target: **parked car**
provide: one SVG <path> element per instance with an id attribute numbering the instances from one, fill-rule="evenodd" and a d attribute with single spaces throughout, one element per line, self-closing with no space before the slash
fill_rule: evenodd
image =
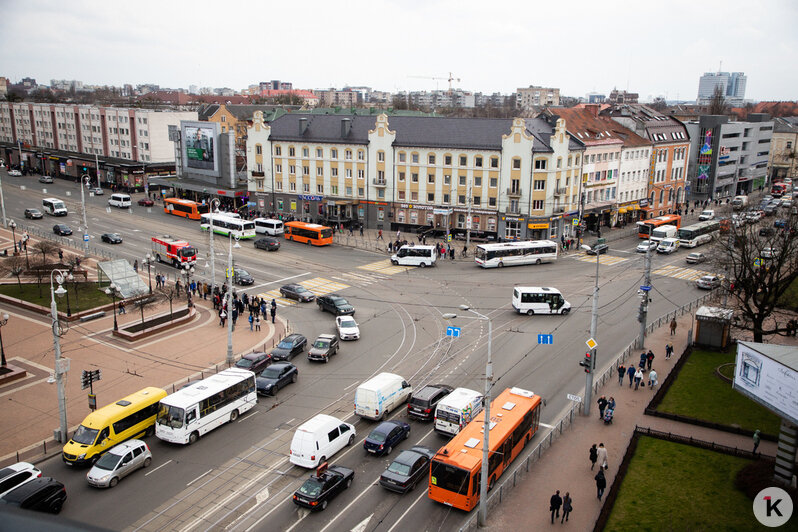
<path id="1" fill-rule="evenodd" d="M 745 214 L 745 219 L 751 223 L 753 223 L 758 222 L 761 218 L 762 217 L 759 211 L 750 211 L 746 213 Z"/>
<path id="2" fill-rule="evenodd" d="M 703 253 L 699 252 L 690 252 L 686 257 L 686 262 L 690 264 L 695 264 L 705 262 L 706 257 Z"/>
<path id="3" fill-rule="evenodd" d="M 3 495 L 0 499 L 0 503 L 24 509 L 52 513 L 56 514 L 60 512 L 67 497 L 66 491 L 64 485 L 51 477 L 39 477 L 29 482 L 27 482 Z"/>
<path id="4" fill-rule="evenodd" d="M 658 243 L 657 241 L 647 240 L 643 240 L 637 245 L 636 251 L 640 253 L 645 253 L 648 249 L 653 251 L 657 249 Z"/>
<path id="5" fill-rule="evenodd" d="M 408 417 L 422 421 L 430 421 L 433 419 L 435 410 L 439 402 L 453 391 L 453 387 L 442 384 L 437 384 L 435 385 L 427 385 L 417 392 L 413 393 L 408 403 L 407 413 Z"/>
<path id="6" fill-rule="evenodd" d="M 345 489 L 350 488 L 354 475 L 354 471 L 343 466 L 333 465 L 318 473 L 310 476 L 294 494 L 293 499 L 294 503 L 302 507 L 308 508 L 312 510 L 323 510 L 327 508 L 329 501 Z"/>
<path id="7" fill-rule="evenodd" d="M 46 176 L 40 176 L 38 180 L 41 183 L 50 184 L 54 182 L 52 176 L 48 176 L 44 175 Z M 9 175 L 11 175 L 10 172 Z"/>
<path id="8" fill-rule="evenodd" d="M 587 250 L 587 254 L 589 255 L 606 254 L 609 248 L 608 244 L 604 243 L 597 243 L 593 245 Z"/>
<path id="9" fill-rule="evenodd" d="M 392 451 L 393 447 L 409 436 L 410 432 L 410 425 L 399 421 L 392 420 L 388 421 L 384 421 L 371 431 L 364 441 L 364 449 L 368 452 L 378 456 L 387 455 Z"/>
<path id="10" fill-rule="evenodd" d="M 775 248 L 769 247 L 767 247 L 762 249 L 761 254 L 761 258 L 766 259 L 772 259 L 776 257 L 779 253 L 779 250 Z"/>
<path id="11" fill-rule="evenodd" d="M 703 210 L 699 216 L 699 221 L 702 221 L 711 220 L 715 218 L 715 214 L 714 210 Z"/>
<path id="12" fill-rule="evenodd" d="M 11 176 L 22 176 L 22 175 L 21 171 L 14 169 L 8 171 L 8 175 Z"/>
<path id="13" fill-rule="evenodd" d="M 307 344 L 307 338 L 300 334 L 295 333 L 287 336 L 281 340 L 271 353 L 273 360 L 278 361 L 286 361 L 303 352 Z"/>
<path id="14" fill-rule="evenodd" d="M 113 447 L 103 454 L 87 473 L 87 480 L 90 486 L 106 488 L 116 486 L 120 479 L 139 469 L 148 467 L 153 459 L 150 449 L 144 441 L 137 439 L 132 439 Z"/>
<path id="15" fill-rule="evenodd" d="M 154 205 L 154 201 L 148 198 L 142 198 L 138 200 L 137 204 L 140 206 L 150 207 Z"/>
<path id="16" fill-rule="evenodd" d="M 772 227 L 763 227 L 759 229 L 758 235 L 761 237 L 770 237 L 774 235 L 776 230 Z"/>
<path id="17" fill-rule="evenodd" d="M 316 339 L 310 349 L 307 356 L 308 360 L 323 360 L 325 363 L 329 361 L 329 357 L 336 354 L 339 348 L 339 340 L 337 336 L 332 334 L 321 334 Z"/>
<path id="18" fill-rule="evenodd" d="M 338 335 L 341 340 L 357 340 L 360 336 L 359 328 L 355 320 L 351 316 L 345 315 L 336 317 L 336 324 Z"/>
<path id="19" fill-rule="evenodd" d="M 104 195 L 104 192 L 102 188 L 98 187 L 94 187 L 89 189 L 89 192 L 94 194 L 95 195 Z"/>
<path id="20" fill-rule="evenodd" d="M 25 462 L 18 462 L 7 467 L 0 469 L 0 498 L 10 491 L 24 484 L 42 476 L 42 472 L 32 464 Z"/>
<path id="21" fill-rule="evenodd" d="M 250 285 L 254 284 L 254 278 L 246 270 L 238 268 L 234 268 L 234 282 L 240 285 Z"/>
<path id="22" fill-rule="evenodd" d="M 776 228 L 786 228 L 788 224 L 787 220 L 783 219 L 777 219 L 776 221 L 775 219 L 773 226 Z"/>
<path id="23" fill-rule="evenodd" d="M 421 446 L 415 446 L 410 449 L 401 452 L 381 475 L 378 482 L 383 488 L 400 493 L 405 493 L 413 489 L 419 482 L 424 483 L 429 475 L 431 460 L 435 454 L 434 450 Z"/>
<path id="24" fill-rule="evenodd" d="M 771 202 L 763 208 L 763 210 L 766 216 L 773 215 L 776 211 L 778 207 L 778 203 Z"/>
<path id="25" fill-rule="evenodd" d="M 697 287 L 704 289 L 713 289 L 719 287 L 721 284 L 721 280 L 718 276 L 714 275 L 705 275 L 696 281 Z"/>
<path id="26" fill-rule="evenodd" d="M 58 235 L 65 236 L 72 235 L 72 231 L 70 227 L 65 224 L 57 224 L 53 226 L 53 232 Z"/>
<path id="27" fill-rule="evenodd" d="M 105 233 L 101 235 L 101 241 L 111 244 L 121 244 L 123 241 L 120 235 L 116 233 Z"/>
<path id="28" fill-rule="evenodd" d="M 271 355 L 264 352 L 252 352 L 244 355 L 236 362 L 235 366 L 238 368 L 248 370 L 258 374 L 273 363 L 273 359 Z"/>
<path id="29" fill-rule="evenodd" d="M 792 207 L 793 203 L 791 199 L 782 199 L 780 203 L 780 207 L 787 208 L 788 208 Z"/>
<path id="30" fill-rule="evenodd" d="M 328 294 L 330 295 L 321 296 L 316 299 L 317 304 L 321 310 L 330 312 L 336 315 L 355 315 L 355 308 L 344 298 L 337 294 Z"/>
<path id="31" fill-rule="evenodd" d="M 256 383 L 257 393 L 261 395 L 275 395 L 277 391 L 291 383 L 297 382 L 298 376 L 298 369 L 293 364 L 286 362 L 273 364 L 262 371 L 256 378 Z"/>
<path id="32" fill-rule="evenodd" d="M 42 213 L 38 209 L 32 208 L 29 208 L 25 209 L 24 214 L 25 218 L 34 219 L 40 219 L 43 217 Z"/>
<path id="33" fill-rule="evenodd" d="M 313 293 L 303 286 L 299 284 L 289 284 L 283 286 L 279 289 L 281 296 L 287 298 L 296 300 L 302 302 L 308 302 L 313 301 L 316 297 Z"/>
<path id="34" fill-rule="evenodd" d="M 271 237 L 264 237 L 257 239 L 254 243 L 254 247 L 258 249 L 263 249 L 269 251 L 277 251 L 280 247 L 280 243 L 278 239 Z"/>

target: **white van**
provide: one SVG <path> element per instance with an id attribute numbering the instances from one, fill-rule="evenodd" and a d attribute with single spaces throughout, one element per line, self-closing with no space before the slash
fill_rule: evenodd
<path id="1" fill-rule="evenodd" d="M 265 234 L 271 236 L 279 236 L 284 234 L 284 227 L 282 221 L 274 219 L 260 218 L 254 219 L 256 233 L 261 234 Z"/>
<path id="2" fill-rule="evenodd" d="M 654 242 L 658 242 L 666 238 L 675 238 L 678 233 L 678 228 L 674 225 L 663 225 L 656 228 L 654 228 L 651 234 L 650 240 Z"/>
<path id="3" fill-rule="evenodd" d="M 732 206 L 734 210 L 740 210 L 746 208 L 748 204 L 748 197 L 743 195 L 735 197 L 732 201 Z"/>
<path id="4" fill-rule="evenodd" d="M 67 216 L 68 212 L 64 202 L 62 200 L 55 198 L 46 198 L 42 200 L 42 206 L 45 213 L 49 215 L 56 216 Z"/>
<path id="5" fill-rule="evenodd" d="M 407 401 L 412 393 L 412 387 L 400 376 L 389 373 L 381 373 L 360 385 L 355 392 L 355 415 L 374 420 L 382 419 L 393 410 Z"/>
<path id="6" fill-rule="evenodd" d="M 664 253 L 669 254 L 674 252 L 679 248 L 680 240 L 677 238 L 666 238 L 661 240 L 657 248 L 657 253 Z"/>
<path id="7" fill-rule="evenodd" d="M 111 195 L 108 201 L 108 205 L 120 208 L 129 208 L 131 205 L 131 197 L 126 194 L 115 193 Z"/>
<path id="8" fill-rule="evenodd" d="M 524 287 L 518 286 L 513 288 L 512 307 L 520 314 L 524 313 L 529 315 L 540 314 L 560 314 L 565 315 L 569 313 L 572 305 L 564 299 L 560 291 L 556 288 L 544 287 Z"/>
<path id="9" fill-rule="evenodd" d="M 400 248 L 397 253 L 391 257 L 391 262 L 395 265 L 418 266 L 422 267 L 435 265 L 437 258 L 437 254 L 434 246 L 413 246 L 405 245 Z"/>
<path id="10" fill-rule="evenodd" d="M 356 432 L 354 426 L 329 415 L 318 414 L 296 429 L 290 447 L 290 462 L 305 468 L 314 468 L 326 461 L 343 448 L 354 443 Z"/>
<path id="11" fill-rule="evenodd" d="M 483 410 L 483 394 L 476 391 L 465 388 L 457 388 L 439 402 L 436 408 L 434 416 L 434 431 L 448 435 L 455 435 L 477 415 Z"/>

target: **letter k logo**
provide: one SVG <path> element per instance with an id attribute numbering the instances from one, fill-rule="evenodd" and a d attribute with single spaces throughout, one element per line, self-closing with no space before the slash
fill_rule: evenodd
<path id="1" fill-rule="evenodd" d="M 782 502 L 782 498 L 777 500 L 773 504 L 771 496 L 765 496 L 764 499 L 766 502 L 766 514 L 769 518 L 774 511 L 779 517 L 782 517 L 782 512 L 778 509 L 778 505 Z"/>

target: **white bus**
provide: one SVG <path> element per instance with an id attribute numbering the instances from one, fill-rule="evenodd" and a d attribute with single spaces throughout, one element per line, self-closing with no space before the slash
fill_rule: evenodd
<path id="1" fill-rule="evenodd" d="M 717 220 L 707 220 L 688 226 L 682 228 L 678 230 L 678 236 L 681 247 L 688 247 L 692 248 L 703 244 L 711 242 L 713 233 L 719 231 L 721 223 Z"/>
<path id="2" fill-rule="evenodd" d="M 396 254 L 392 255 L 391 260 L 392 264 L 396 265 L 417 266 L 423 267 L 436 265 L 437 252 L 434 246 L 414 245 L 407 245 L 401 247 Z"/>
<path id="3" fill-rule="evenodd" d="M 265 234 L 271 236 L 280 236 L 284 234 L 284 228 L 282 220 L 263 218 L 257 218 L 252 221 L 255 223 L 256 232 L 260 234 Z"/>
<path id="4" fill-rule="evenodd" d="M 512 307 L 520 314 L 534 315 L 535 314 L 560 314 L 565 315 L 569 313 L 572 305 L 564 299 L 560 291 L 556 288 L 544 287 L 523 287 L 519 286 L 513 288 Z"/>
<path id="5" fill-rule="evenodd" d="M 483 410 L 483 394 L 476 391 L 465 388 L 457 388 L 439 402 L 434 413 L 434 431 L 448 435 L 455 435 L 477 415 Z"/>
<path id="6" fill-rule="evenodd" d="M 556 260 L 558 255 L 558 247 L 555 242 L 547 240 L 482 244 L 477 246 L 475 257 L 475 262 L 484 268 L 498 267 L 541 263 Z"/>
<path id="7" fill-rule="evenodd" d="M 55 198 L 46 198 L 42 200 L 43 211 L 44 210 L 46 214 L 54 216 L 67 216 L 68 212 L 66 207 L 63 201 L 59 199 Z"/>
<path id="8" fill-rule="evenodd" d="M 235 368 L 229 368 L 169 395 L 160 401 L 155 427 L 155 433 L 158 438 L 171 443 L 188 444 L 194 443 L 203 435 L 228 421 L 235 421 L 239 415 L 253 408 L 257 403 L 255 374 L 247 370 Z"/>
<path id="9" fill-rule="evenodd" d="M 251 239 L 255 237 L 256 233 L 255 223 L 251 221 L 243 220 L 237 217 L 233 217 L 226 213 L 206 213 L 201 215 L 201 228 L 204 232 L 210 230 L 212 223 L 213 232 L 220 235 L 237 237 L 240 239 Z"/>

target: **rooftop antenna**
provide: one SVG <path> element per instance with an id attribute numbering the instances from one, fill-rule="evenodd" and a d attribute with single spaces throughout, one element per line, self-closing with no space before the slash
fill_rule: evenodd
<path id="1" fill-rule="evenodd" d="M 721 73 L 722 71 L 722 60 L 720 60 L 719 65 L 719 69 L 718 73 Z"/>

